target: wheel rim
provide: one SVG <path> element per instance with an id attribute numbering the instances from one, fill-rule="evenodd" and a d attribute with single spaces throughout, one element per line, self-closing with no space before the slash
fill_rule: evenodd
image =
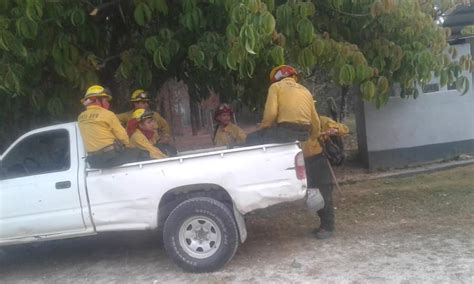
<path id="1" fill-rule="evenodd" d="M 221 231 L 215 222 L 210 218 L 202 216 L 195 216 L 186 220 L 181 226 L 179 232 L 179 241 L 181 246 L 187 254 L 194 258 L 203 259 L 212 256 L 220 246 L 221 242 Z"/>

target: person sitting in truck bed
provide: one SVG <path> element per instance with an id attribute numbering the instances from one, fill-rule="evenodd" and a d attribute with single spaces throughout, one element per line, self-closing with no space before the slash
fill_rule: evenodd
<path id="1" fill-rule="evenodd" d="M 148 110 L 142 109 L 136 109 L 132 115 L 132 119 L 128 121 L 127 128 L 127 134 L 129 135 L 131 144 L 136 147 L 147 152 L 149 154 L 149 158 L 153 159 L 157 159 L 166 158 L 167 156 L 163 153 L 155 145 L 158 139 L 158 136 L 154 130 L 155 128 L 155 122 L 153 118 L 153 112 Z"/>
<path id="2" fill-rule="evenodd" d="M 212 140 L 215 146 L 226 146 L 231 147 L 237 144 L 241 144 L 245 142 L 246 138 L 246 133 L 238 126 L 231 122 L 231 118 L 233 115 L 233 111 L 228 104 L 221 104 L 215 112 L 214 119 L 217 123 L 213 135 Z"/>
<path id="3" fill-rule="evenodd" d="M 269 77 L 271 84 L 268 90 L 262 121 L 260 125 L 260 129 L 248 135 L 246 145 L 254 145 L 270 143 L 286 143 L 296 141 L 302 142 L 310 139 L 315 139 L 319 136 L 320 128 L 319 118 L 313 103 L 313 97 L 307 88 L 298 83 L 298 72 L 294 67 L 287 65 L 281 65 L 272 69 Z"/>
<path id="4" fill-rule="evenodd" d="M 140 160 L 140 150 L 131 147 L 128 136 L 115 114 L 109 110 L 110 104 L 112 97 L 107 89 L 99 85 L 94 85 L 88 88 L 84 97 L 80 102 L 87 108 L 78 116 L 78 123 L 87 153 L 86 160 L 92 168 L 108 168 L 118 166 L 126 163 L 135 162 Z"/>
<path id="5" fill-rule="evenodd" d="M 132 105 L 133 109 L 129 111 L 123 113 L 117 114 L 118 118 L 122 124 L 122 125 L 127 126 L 128 121 L 133 118 L 133 112 L 138 109 L 143 109 L 147 110 L 152 111 L 152 116 L 155 122 L 154 129 L 157 132 L 159 143 L 172 144 L 172 139 L 171 130 L 169 125 L 167 121 L 157 112 L 155 112 L 150 109 L 150 105 L 151 99 L 149 94 L 145 90 L 141 89 L 137 89 L 131 94 L 130 101 Z"/>

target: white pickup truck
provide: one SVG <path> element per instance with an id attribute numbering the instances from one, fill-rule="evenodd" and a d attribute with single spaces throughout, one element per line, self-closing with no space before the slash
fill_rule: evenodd
<path id="1" fill-rule="evenodd" d="M 247 233 L 243 215 L 251 211 L 279 203 L 305 198 L 307 191 L 303 156 L 297 143 L 263 145 L 233 149 L 211 149 L 190 153 L 181 153 L 176 157 L 128 164 L 109 169 L 91 169 L 85 161 L 85 151 L 77 123 L 66 123 L 34 130 L 20 137 L 0 157 L 0 246 L 85 236 L 108 231 L 143 230 L 159 229 L 163 234 L 165 249 L 174 262 L 187 271 L 204 272 L 217 270 L 231 260 L 241 242 L 245 241 Z M 323 203 L 318 191 L 318 208 L 322 207 Z"/>

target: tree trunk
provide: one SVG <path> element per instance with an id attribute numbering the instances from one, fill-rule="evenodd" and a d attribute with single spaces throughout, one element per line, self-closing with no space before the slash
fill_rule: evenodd
<path id="1" fill-rule="evenodd" d="M 199 111 L 200 113 L 198 102 L 190 98 L 190 111 L 191 117 L 190 115 L 191 121 L 192 135 L 195 136 L 197 135 L 200 128 L 200 119 L 199 121 L 200 116 Z"/>
<path id="2" fill-rule="evenodd" d="M 349 89 L 347 86 L 343 86 L 342 88 L 341 86 L 341 98 L 339 114 L 339 122 L 343 123 L 345 119 L 347 112 L 347 98 Z"/>

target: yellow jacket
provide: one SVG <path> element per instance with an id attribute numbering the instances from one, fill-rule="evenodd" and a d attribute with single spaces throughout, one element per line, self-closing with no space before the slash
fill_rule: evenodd
<path id="1" fill-rule="evenodd" d="M 83 139 L 85 147 L 87 152 L 94 152 L 113 144 L 115 140 L 120 140 L 125 146 L 130 147 L 129 139 L 125 129 L 122 126 L 114 113 L 99 106 L 92 105 L 87 107 L 87 109 L 78 116 L 78 123 Z"/>
<path id="2" fill-rule="evenodd" d="M 310 92 L 303 86 L 299 84 L 292 78 L 286 78 L 278 82 L 272 84 L 269 89 L 262 121 L 260 128 L 267 128 L 272 127 L 272 124 L 286 122 L 307 125 L 311 125 L 310 136 L 315 139 L 319 136 L 320 128 L 320 123 L 314 104 L 313 98 Z"/>
<path id="3" fill-rule="evenodd" d="M 349 133 L 349 130 L 347 126 L 341 123 L 339 123 L 326 116 L 320 116 L 321 126 L 321 131 L 324 132 L 328 131 L 330 129 L 335 129 L 338 131 L 335 135 L 339 136 L 343 136 Z M 310 139 L 302 143 L 303 154 L 305 158 L 317 155 L 323 151 L 318 139 Z M 328 136 L 324 135 L 319 137 L 319 139 L 328 139 Z"/>
<path id="4" fill-rule="evenodd" d="M 153 120 L 155 121 L 156 125 L 156 131 L 158 135 L 158 141 L 165 143 L 169 143 L 172 141 L 172 137 L 171 132 L 169 125 L 166 121 L 159 113 L 155 112 L 153 114 Z M 117 118 L 120 120 L 121 124 L 126 126 L 128 122 L 132 117 L 133 110 L 131 111 L 126 112 L 118 114 L 117 113 Z"/>
<path id="5" fill-rule="evenodd" d="M 231 123 L 225 127 L 218 126 L 218 128 L 213 139 L 214 144 L 217 146 L 223 146 L 232 145 L 237 143 L 241 143 L 245 142 L 247 136 L 243 130 L 236 125 L 232 123 Z"/>
<path id="6" fill-rule="evenodd" d="M 156 132 L 152 140 L 153 141 L 148 140 L 144 134 L 139 130 L 138 129 L 131 135 L 130 140 L 131 144 L 136 147 L 142 150 L 144 150 L 148 152 L 151 158 L 156 159 L 166 158 L 167 156 L 163 153 L 156 147 L 153 145 L 157 142 L 157 137 Z"/>

